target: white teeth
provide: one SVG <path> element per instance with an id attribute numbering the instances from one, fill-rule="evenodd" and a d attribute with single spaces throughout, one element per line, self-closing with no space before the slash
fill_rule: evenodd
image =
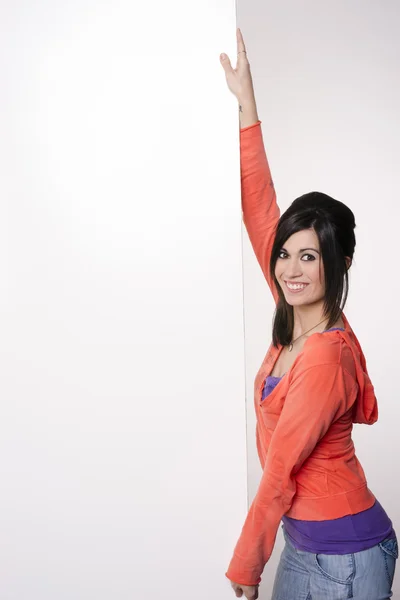
<path id="1" fill-rule="evenodd" d="M 306 284 L 291 284 L 287 283 L 288 288 L 291 289 L 295 290 L 300 289 L 304 289 L 306 286 Z"/>

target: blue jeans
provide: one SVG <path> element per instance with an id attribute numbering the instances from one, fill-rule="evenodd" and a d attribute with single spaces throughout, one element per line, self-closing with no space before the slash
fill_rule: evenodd
<path id="1" fill-rule="evenodd" d="M 352 554 L 338 555 L 315 554 L 295 549 L 284 530 L 286 543 L 278 566 L 271 600 L 386 600 L 392 597 L 392 586 L 394 577 L 396 561 L 398 557 L 398 548 L 396 540 L 386 540 L 370 549 Z"/>

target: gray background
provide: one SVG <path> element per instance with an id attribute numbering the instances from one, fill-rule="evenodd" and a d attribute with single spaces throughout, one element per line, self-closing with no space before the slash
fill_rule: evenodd
<path id="1" fill-rule="evenodd" d="M 364 349 L 370 374 L 379 401 L 380 419 L 374 427 L 356 426 L 354 432 L 357 454 L 364 467 L 370 487 L 393 520 L 395 527 L 400 530 L 400 488 L 397 459 L 400 453 L 400 438 L 398 431 L 400 405 L 397 381 L 400 327 L 397 316 L 400 297 L 399 260 L 399 240 L 400 87 L 399 83 L 400 43 L 398 32 L 400 5 L 394 1 L 294 1 L 266 2 L 248 0 L 238 3 L 238 26 L 242 29 L 250 61 L 265 144 L 279 203 L 283 211 L 297 196 L 315 190 L 327 193 L 349 205 L 355 213 L 357 244 L 350 280 L 350 295 L 345 312 Z M 249 481 L 249 502 L 256 492 L 260 476 L 260 469 L 255 444 L 253 396 L 253 380 L 270 342 L 273 306 L 269 292 L 245 234 L 244 243 L 244 269 Z M 280 533 L 274 552 L 264 572 L 261 600 L 268 599 L 283 542 Z M 400 590 L 400 577 L 395 581 L 395 598 Z"/>

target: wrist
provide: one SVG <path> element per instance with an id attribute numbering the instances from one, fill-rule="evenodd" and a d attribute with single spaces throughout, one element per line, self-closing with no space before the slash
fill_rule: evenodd
<path id="1" fill-rule="evenodd" d="M 245 102 L 241 103 L 239 100 L 239 113 L 240 127 L 243 128 L 254 124 L 258 122 L 259 120 L 257 109 L 255 101 L 251 102 Z"/>

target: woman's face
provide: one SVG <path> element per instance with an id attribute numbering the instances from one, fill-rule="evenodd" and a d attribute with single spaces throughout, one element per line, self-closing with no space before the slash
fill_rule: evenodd
<path id="1" fill-rule="evenodd" d="M 325 294 L 324 271 L 318 237 L 313 229 L 306 229 L 293 234 L 285 243 L 283 248 L 281 248 L 275 267 L 275 275 L 279 284 L 283 291 L 286 300 L 289 305 L 298 306 L 311 304 L 322 300 Z"/>

